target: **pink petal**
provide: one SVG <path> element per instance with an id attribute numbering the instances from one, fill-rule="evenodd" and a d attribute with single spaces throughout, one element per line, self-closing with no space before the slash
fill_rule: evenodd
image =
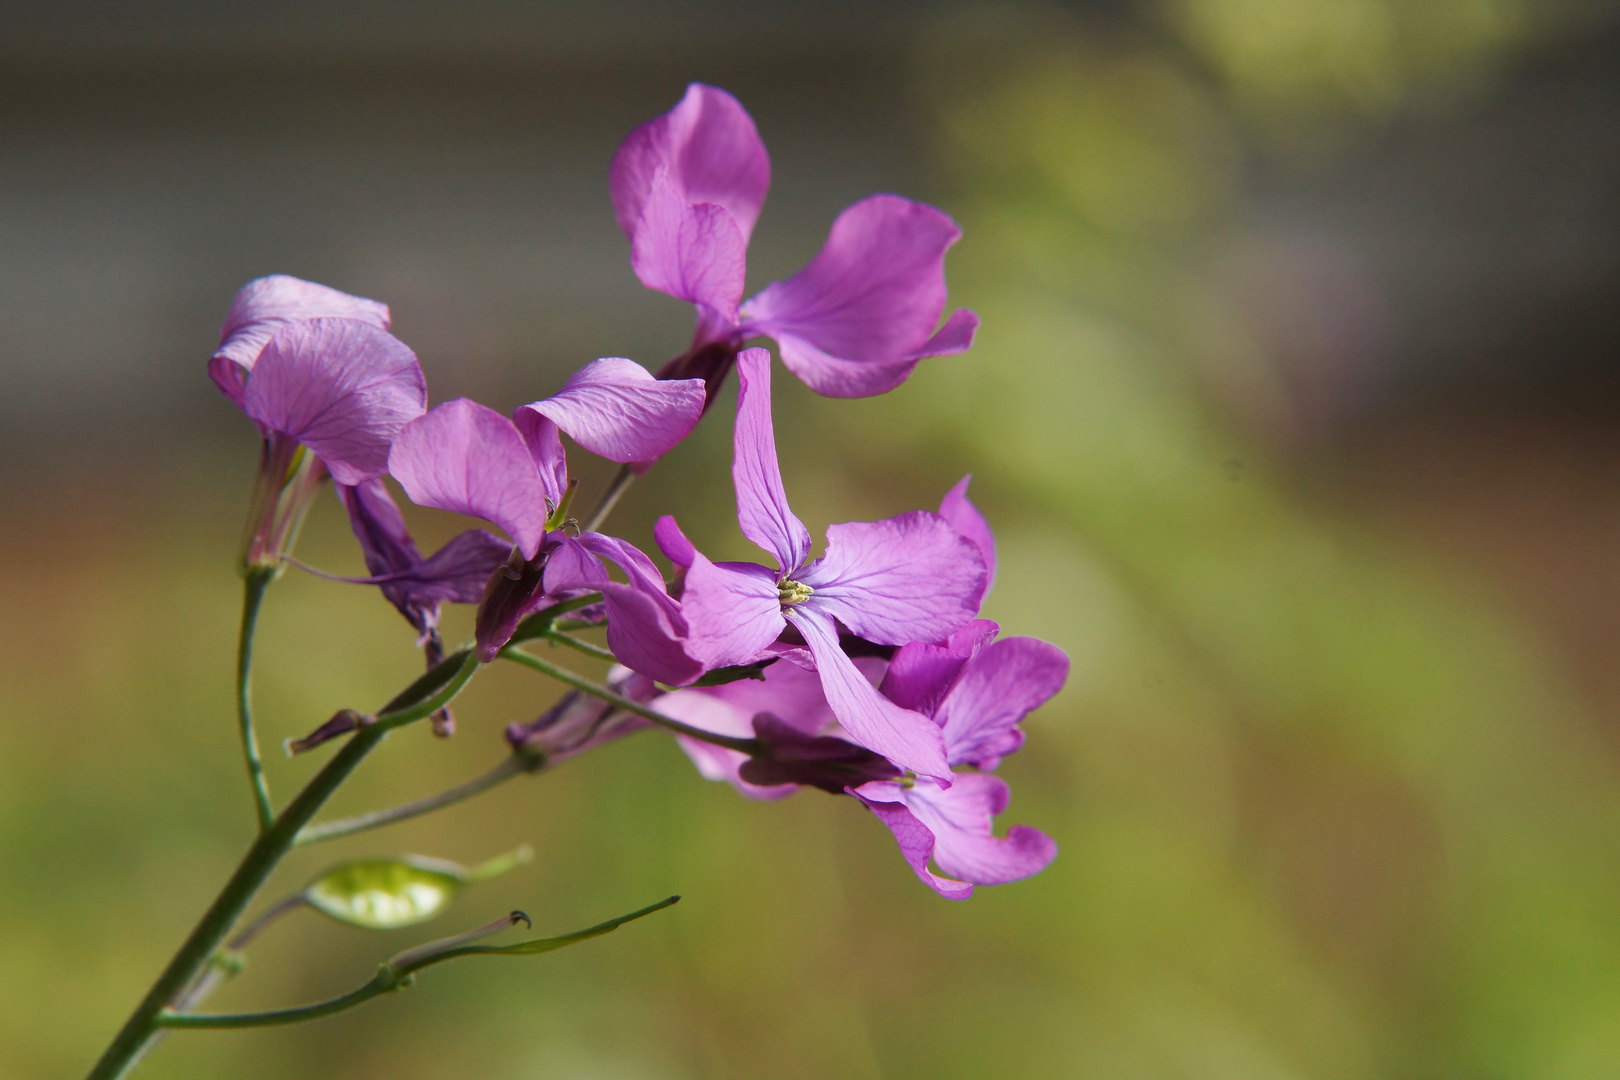
<path id="1" fill-rule="evenodd" d="M 957 774 L 949 789 L 923 778 L 903 793 L 905 805 L 934 838 L 933 861 L 942 872 L 977 885 L 1000 884 L 1028 877 L 1043 870 L 1057 854 L 1056 842 L 1039 830 L 1025 826 L 1013 826 L 1005 838 L 994 837 L 992 818 L 1004 810 L 1008 800 L 1007 784 L 998 777 L 980 773 Z"/>
<path id="2" fill-rule="evenodd" d="M 1024 738 L 1017 726 L 1027 714 L 1045 703 L 1062 688 L 1069 670 L 1069 659 L 1059 648 L 1031 637 L 1012 637 L 993 643 L 966 663 L 959 678 L 933 715 L 943 730 L 951 764 L 967 763 L 988 769 L 999 763 L 1000 757 L 1017 750 Z"/>
<path id="3" fill-rule="evenodd" d="M 708 668 L 750 663 L 785 629 L 775 577 L 766 567 L 743 563 L 713 563 L 696 551 L 688 571 L 680 605 L 688 624 L 688 652 Z"/>
<path id="4" fill-rule="evenodd" d="M 541 481 L 546 503 L 554 510 L 566 491 L 569 477 L 565 451 L 562 445 L 558 426 L 551 419 L 529 406 L 523 406 L 514 411 L 512 420 L 529 452 Z"/>
<path id="5" fill-rule="evenodd" d="M 803 634 L 816 661 L 820 679 L 827 701 L 850 739 L 902 767 L 927 776 L 950 777 L 941 731 L 930 719 L 918 713 L 900 708 L 880 695 L 839 646 L 837 630 L 830 617 L 804 604 L 793 610 L 793 623 Z"/>
<path id="6" fill-rule="evenodd" d="M 967 497 L 967 490 L 972 478 L 970 474 L 963 477 L 946 495 L 940 505 L 939 512 L 956 530 L 975 544 L 979 549 L 988 570 L 984 595 L 988 595 L 993 585 L 996 571 L 996 544 L 992 530 L 980 511 Z"/>
<path id="7" fill-rule="evenodd" d="M 610 582 L 599 586 L 604 598 L 607 616 L 607 644 L 621 664 L 662 683 L 677 686 L 691 682 L 704 672 L 704 666 L 691 658 L 683 646 L 686 626 L 680 615 L 658 602 L 657 598 L 642 588 Z"/>
<path id="8" fill-rule="evenodd" d="M 414 353 L 399 340 L 372 325 L 352 319 L 326 318 L 283 324 L 259 354 L 242 400 L 244 411 L 264 428 L 288 435 L 319 455 L 337 482 L 354 485 L 379 475 L 386 470 L 390 444 L 404 425 L 423 414 L 426 400 L 425 380 Z"/>
<path id="9" fill-rule="evenodd" d="M 658 520 L 654 529 L 654 538 L 662 553 L 676 566 L 684 569 L 690 567 L 696 556 L 696 549 L 680 529 L 673 516 L 665 515 Z"/>
<path id="10" fill-rule="evenodd" d="M 247 376 L 265 345 L 283 324 L 307 319 L 333 317 L 356 319 L 386 331 L 391 326 L 388 305 L 341 292 L 326 286 L 284 275 L 271 275 L 250 281 L 235 294 L 221 330 L 221 343 L 209 362 L 209 374 L 227 397 L 241 408 Z"/>
<path id="11" fill-rule="evenodd" d="M 712 733 L 742 738 L 754 738 L 752 714 L 699 689 L 682 689 L 660 696 L 652 704 L 655 709 L 682 722 Z M 796 784 L 762 786 L 749 783 L 740 777 L 739 768 L 750 759 L 745 754 L 678 734 L 675 739 L 705 779 L 728 782 L 745 797 L 763 800 L 777 800 L 792 794 L 799 788 Z"/>
<path id="12" fill-rule="evenodd" d="M 784 365 L 814 391 L 824 396 L 839 398 L 861 398 L 889 392 L 906 382 L 919 360 L 910 358 L 884 363 L 841 359 L 818 348 L 802 337 L 784 332 L 768 332 L 777 342 Z M 745 327 L 744 332 L 750 332 L 752 327 Z"/>
<path id="13" fill-rule="evenodd" d="M 901 382 L 917 359 L 941 351 L 952 351 L 970 342 L 974 317 L 958 315 L 935 336 L 946 298 L 943 258 L 961 232 L 952 220 L 937 209 L 892 195 L 876 195 L 850 206 L 837 219 L 821 252 L 796 276 L 769 286 L 743 306 L 744 330 L 771 335 L 783 345 L 784 361 L 815 388 L 846 396 L 879 391 L 861 387 L 848 363 L 877 365 L 888 369 L 876 382 L 880 385 Z"/>
<path id="14" fill-rule="evenodd" d="M 942 641 L 975 618 L 987 575 L 979 550 L 937 514 L 915 511 L 877 522 L 830 525 L 826 555 L 800 573 L 798 579 L 815 590 L 807 605 L 829 613 L 855 634 L 881 644 L 901 645 L 913 641 Z"/>
<path id="15" fill-rule="evenodd" d="M 507 532 L 528 560 L 535 557 L 543 540 L 548 516 L 543 483 L 530 452 L 513 423 L 493 410 L 464 398 L 444 403 L 401 430 L 388 457 L 388 468 L 414 503 L 478 517 L 493 522 Z"/>
<path id="16" fill-rule="evenodd" d="M 674 447 L 690 432 L 701 416 L 706 396 L 702 379 L 658 380 L 636 362 L 618 357 L 595 360 L 574 374 L 555 396 L 519 408 L 519 414 L 543 415 L 587 450 L 614 462 L 625 463 L 657 457 Z"/>
<path id="17" fill-rule="evenodd" d="M 727 325 L 735 324 L 744 284 L 746 240 L 731 215 L 715 203 L 688 204 L 665 174 L 659 174 L 645 203 L 632 240 L 632 268 L 645 286 L 700 306 L 700 311 Z"/>
<path id="18" fill-rule="evenodd" d="M 596 590 L 611 582 L 610 576 L 599 558 L 576 538 L 561 536 L 550 549 L 543 576 L 543 592 L 552 597 L 567 590 Z"/>
<path id="19" fill-rule="evenodd" d="M 875 781 L 848 790 L 861 801 L 894 833 L 904 859 L 921 881 L 947 899 L 964 900 L 972 895 L 973 885 L 934 874 L 927 867 L 936 845 L 935 836 L 912 812 L 904 800 L 904 792 L 900 784 L 889 781 Z"/>
<path id="20" fill-rule="evenodd" d="M 741 531 L 754 543 L 775 555 L 782 572 L 790 574 L 803 564 L 810 551 L 810 533 L 792 511 L 785 495 L 775 445 L 771 410 L 769 353 L 760 347 L 741 351 L 737 365 L 740 387 L 734 438 L 735 445 L 733 471 Z"/>
<path id="21" fill-rule="evenodd" d="M 646 199 L 660 168 L 666 169 L 687 203 L 709 202 L 723 207 L 735 220 L 746 241 L 760 212 L 770 181 L 770 162 L 751 117 L 733 96 L 717 88 L 693 82 L 680 103 L 668 113 L 638 127 L 621 146 L 610 169 L 610 187 L 619 225 L 633 239 Z"/>

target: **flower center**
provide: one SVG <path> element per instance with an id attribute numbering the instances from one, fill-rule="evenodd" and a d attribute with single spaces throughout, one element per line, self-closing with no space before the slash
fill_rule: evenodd
<path id="1" fill-rule="evenodd" d="M 789 579 L 779 583 L 778 589 L 780 602 L 783 607 L 788 607 L 804 603 L 813 595 L 813 589 L 809 586 L 797 581 Z"/>

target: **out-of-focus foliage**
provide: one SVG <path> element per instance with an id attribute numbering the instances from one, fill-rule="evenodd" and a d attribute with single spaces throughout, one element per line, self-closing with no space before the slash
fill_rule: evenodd
<path id="1" fill-rule="evenodd" d="M 521 906 L 542 935 L 579 927 L 677 891 L 682 905 L 603 939 L 528 964 L 447 966 L 418 988 L 302 1029 L 172 1035 L 145 1066 L 153 1077 L 876 1077 L 1341 1078 L 1448 1076 L 1597 1080 L 1620 1055 L 1620 783 L 1542 644 L 1444 565 L 1303 489 L 1286 455 L 1314 417 L 1224 290 L 1221 257 L 1244 241 L 1234 198 L 1257 116 L 1269 146 L 1310 145 L 1316 125 L 1366 124 L 1420 87 L 1478 70 L 1533 26 L 1526 5 L 1482 0 L 1187 0 L 1163 10 L 1162 33 L 1108 38 L 1052 16 L 948 26 L 918 53 L 919 96 L 940 118 L 941 201 L 967 230 L 950 263 L 953 302 L 977 308 L 985 330 L 967 357 L 925 362 L 908 385 L 882 400 L 828 402 L 778 378 L 777 420 L 792 501 L 813 527 L 932 505 L 964 470 L 1000 537 L 1002 570 L 986 615 L 1065 647 L 1075 662 L 1069 688 L 1029 721 L 1029 744 L 1002 769 L 1014 788 L 1007 816 L 1051 832 L 1061 853 L 1045 874 L 950 905 L 916 883 L 884 830 L 852 801 L 808 793 L 763 806 L 701 781 L 669 740 L 647 732 L 444 813 L 297 855 L 264 893 L 278 897 L 337 860 L 411 849 L 460 860 L 530 840 L 535 861 L 462 897 L 437 927 L 478 924 Z M 252 826 L 230 719 L 235 540 L 255 447 L 246 431 L 216 473 L 158 462 L 124 489 L 57 499 L 0 533 L 0 687 L 0 1054 L 17 1075 L 67 1075 L 88 1062 L 226 875 Z M 374 593 L 290 575 L 272 589 L 260 635 L 259 710 L 268 746 L 342 707 L 374 708 L 419 671 L 409 631 Z M 332 812 L 351 813 L 424 795 L 485 770 L 502 755 L 501 725 L 534 716 L 557 692 L 523 671 L 491 670 L 457 704 L 461 732 L 447 742 L 411 728 L 374 755 Z M 292 917 L 254 944 L 249 967 L 211 1005 L 242 1010 L 308 1001 L 359 983 L 381 958 L 435 934 L 372 932 Z M 615 518 L 641 544 L 655 514 L 676 510 L 692 539 L 721 558 L 746 554 L 729 513 L 727 408 L 632 491 Z M 323 567 L 359 569 L 339 510 L 328 501 L 311 517 L 301 554 Z M 318 766 L 319 752 L 271 765 L 282 798 Z M 428 549 L 456 525 L 417 514 Z"/>

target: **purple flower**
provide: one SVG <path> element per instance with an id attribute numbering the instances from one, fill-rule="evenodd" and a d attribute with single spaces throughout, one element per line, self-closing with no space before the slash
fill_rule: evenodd
<path id="1" fill-rule="evenodd" d="M 885 695 L 929 715 L 942 732 L 950 765 L 990 770 L 1023 743 L 1020 721 L 1062 688 L 1069 662 L 1060 649 L 1035 639 L 1016 637 L 988 643 L 996 632 L 995 624 L 980 620 L 942 646 L 912 643 L 897 651 L 881 684 Z M 1046 834 L 1026 826 L 1014 826 L 1003 839 L 994 836 L 992 819 L 1006 808 L 1009 791 L 1004 781 L 985 772 L 956 772 L 948 786 L 926 776 L 912 781 L 878 780 L 849 789 L 893 831 L 905 859 L 922 881 L 947 898 L 965 899 L 976 885 L 999 884 L 1036 874 L 1056 856 L 1056 844 Z M 928 870 L 930 858 L 944 876 Z"/>
<path id="2" fill-rule="evenodd" d="M 814 659 L 825 696 L 842 726 L 857 743 L 907 769 L 948 781 L 949 773 L 941 731 L 924 715 L 898 706 L 878 693 L 839 646 L 839 625 L 879 646 L 943 640 L 975 618 L 988 575 L 980 550 L 938 514 L 918 511 L 873 523 L 849 523 L 830 526 L 826 555 L 810 562 L 810 535 L 787 503 L 778 466 L 770 409 L 768 353 L 755 347 L 739 354 L 740 383 L 733 472 L 742 532 L 752 541 L 775 555 L 779 570 L 748 563 L 713 563 L 687 544 L 672 521 L 657 531 L 668 555 L 677 562 L 690 558 L 680 605 L 688 625 L 686 652 L 707 668 L 749 663 L 766 653 L 791 624 L 803 637 Z"/>
<path id="3" fill-rule="evenodd" d="M 520 618 L 553 600 L 584 591 L 601 591 L 608 610 L 608 645 L 627 666 L 670 684 L 690 681 L 702 670 L 679 646 L 686 627 L 678 604 L 668 596 L 656 567 L 643 553 L 621 540 L 595 533 L 571 534 L 569 523 L 553 521 L 569 485 L 559 431 L 565 431 L 587 449 L 620 462 L 658 456 L 683 438 L 702 415 L 703 387 L 697 380 L 659 381 L 631 361 L 605 358 L 583 368 L 554 397 L 519 408 L 513 421 L 466 398 L 445 403 L 406 427 L 394 443 L 388 466 L 414 502 L 490 520 L 510 535 L 520 555 L 490 579 L 477 622 L 479 653 L 487 662 L 506 643 Z M 613 582 L 602 560 L 618 565 L 628 583 Z"/>
<path id="4" fill-rule="evenodd" d="M 546 765 L 555 765 L 627 734 L 653 726 L 647 720 L 576 690 L 567 694 L 532 722 L 508 724 L 504 735 L 515 752 L 539 756 Z M 660 692 L 649 677 L 616 664 L 607 674 L 606 685 L 620 695 L 642 704 L 651 700 Z"/>
<path id="5" fill-rule="evenodd" d="M 729 370 L 743 341 L 759 334 L 777 341 L 784 364 L 818 393 L 838 397 L 861 397 L 886 392 L 903 383 L 921 358 L 962 352 L 970 347 L 979 320 L 970 310 L 957 310 L 940 326 L 947 298 L 942 258 L 961 233 L 950 217 L 931 207 L 892 195 L 874 195 L 840 213 L 821 252 L 798 273 L 743 302 L 747 243 L 770 183 L 770 161 L 751 118 L 731 94 L 694 82 L 674 110 L 637 128 L 621 145 L 610 170 L 610 188 L 620 226 L 632 243 L 632 266 L 644 285 L 695 304 L 699 316 L 691 349 L 665 368 L 665 377 L 705 377 L 712 392 Z"/>
<path id="6" fill-rule="evenodd" d="M 358 485 L 384 472 L 391 440 L 404 424 L 425 411 L 426 383 L 412 350 L 386 332 L 387 307 L 291 277 L 274 276 L 253 281 L 238 292 L 222 332 L 222 342 L 209 364 L 210 375 L 227 397 L 255 421 L 265 439 L 250 515 L 244 565 L 262 570 L 274 569 L 292 542 L 326 470 L 341 484 Z"/>
<path id="7" fill-rule="evenodd" d="M 285 275 L 271 275 L 251 281 L 236 293 L 221 331 L 221 343 L 208 364 L 209 375 L 225 396 L 242 408 L 245 387 L 261 351 L 280 326 L 308 319 L 331 317 L 354 319 L 386 331 L 391 326 L 388 305 L 347 294 L 331 288 Z"/>

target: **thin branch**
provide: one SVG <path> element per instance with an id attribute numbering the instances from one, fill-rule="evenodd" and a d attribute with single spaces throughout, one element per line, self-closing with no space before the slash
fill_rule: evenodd
<path id="1" fill-rule="evenodd" d="M 275 575 L 275 570 L 254 568 L 246 573 L 244 598 L 239 641 L 236 689 L 239 727 L 244 757 L 253 794 L 260 832 L 268 832 L 275 822 L 275 813 L 265 774 L 253 721 L 251 697 L 251 675 L 256 624 L 265 591 Z"/>
<path id="2" fill-rule="evenodd" d="M 544 635 L 544 639 L 560 644 L 566 645 L 581 652 L 586 655 L 611 662 L 617 662 L 617 657 L 611 651 L 552 629 Z"/>
<path id="3" fill-rule="evenodd" d="M 762 749 L 758 739 L 745 739 L 721 735 L 691 726 L 623 696 L 610 689 L 513 646 L 509 645 L 500 651 L 499 656 L 555 678 L 584 692 L 675 732 L 715 745 L 751 755 Z"/>
<path id="4" fill-rule="evenodd" d="M 598 530 L 625 491 L 635 478 L 635 474 L 629 465 L 624 465 L 616 475 L 614 479 L 599 501 L 589 518 L 583 526 L 583 530 L 593 532 Z"/>
<path id="5" fill-rule="evenodd" d="M 306 826 L 295 838 L 294 845 L 300 846 L 340 838 L 417 817 L 471 798 L 512 778 L 535 771 L 543 765 L 543 758 L 513 754 L 490 771 L 445 791 L 394 807 L 323 823 Z"/>

